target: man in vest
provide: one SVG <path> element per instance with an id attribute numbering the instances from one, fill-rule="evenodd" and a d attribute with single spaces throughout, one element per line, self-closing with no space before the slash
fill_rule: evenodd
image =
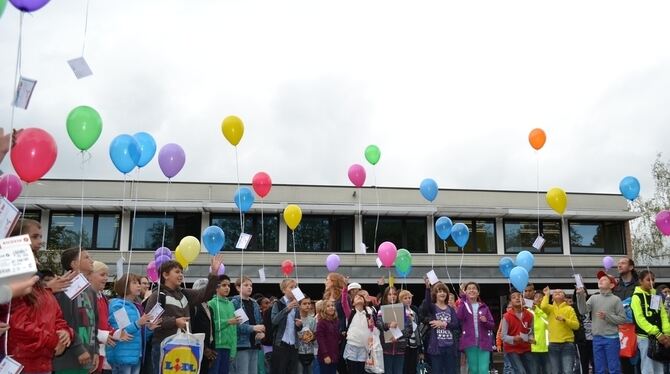
<path id="1" fill-rule="evenodd" d="M 512 367 L 512 372 L 519 374 L 531 374 L 530 367 L 531 344 L 535 344 L 533 327 L 534 325 L 534 315 L 524 307 L 524 301 L 522 295 L 518 290 L 512 289 L 510 296 L 511 309 L 505 313 L 501 322 L 502 326 L 502 331 L 503 349 L 505 356 L 507 356 Z"/>

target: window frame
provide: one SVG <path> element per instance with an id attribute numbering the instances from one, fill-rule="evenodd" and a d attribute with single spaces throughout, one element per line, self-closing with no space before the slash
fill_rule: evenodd
<path id="1" fill-rule="evenodd" d="M 91 228 L 91 246 L 85 246 L 83 242 L 81 246 L 87 249 L 96 251 L 101 250 L 120 250 L 121 242 L 121 237 L 122 215 L 120 212 L 110 211 L 84 211 L 84 217 L 88 216 L 92 216 L 93 220 Z M 116 244 L 111 247 L 98 247 L 98 232 L 100 216 L 110 216 L 115 214 L 118 218 L 118 227 L 116 235 Z M 49 212 L 47 232 L 47 244 L 51 237 L 51 230 L 54 215 L 72 215 L 77 219 L 81 220 L 81 211 L 57 210 L 53 210 Z"/>
<path id="2" fill-rule="evenodd" d="M 409 215 L 405 216 L 384 215 L 379 217 L 379 222 L 381 227 L 383 219 L 401 219 L 401 243 L 393 243 L 399 248 L 406 248 L 411 253 L 424 254 L 428 254 L 428 242 L 430 239 L 428 233 L 428 216 L 413 216 Z M 422 231 L 425 236 L 424 248 L 417 250 L 416 248 L 412 248 L 408 245 L 407 222 L 409 219 L 416 220 L 422 220 L 424 226 Z M 368 218 L 372 223 L 376 223 L 377 217 L 376 215 L 363 215 L 361 221 L 361 228 L 363 241 L 365 242 L 365 223 Z M 368 253 L 376 253 L 377 249 L 369 246 L 375 246 L 375 243 L 365 243 L 368 247 Z M 383 241 L 378 237 L 377 247 Z"/>
<path id="3" fill-rule="evenodd" d="M 568 228 L 568 236 L 570 247 L 570 254 L 587 255 L 625 255 L 627 250 L 626 245 L 625 225 L 626 221 L 590 220 L 570 220 L 567 222 Z M 603 227 L 603 253 L 585 252 L 576 252 L 572 243 L 570 227 L 572 223 L 577 224 L 582 224 L 599 225 Z M 617 224 L 621 227 L 620 234 L 621 252 L 608 252 L 605 243 L 607 223 L 613 224 L 611 223 Z M 581 248 L 592 248 L 590 247 L 578 247 Z"/>
<path id="4" fill-rule="evenodd" d="M 356 229 L 356 221 L 355 216 L 344 214 L 309 214 L 301 216 L 303 221 L 307 218 L 329 218 L 329 233 L 331 237 L 336 238 L 336 245 L 339 240 L 339 235 L 333 235 L 330 229 L 335 226 L 335 217 L 351 219 L 351 249 L 349 250 L 342 249 L 344 246 L 344 242 L 340 243 L 340 248 L 328 248 L 321 250 L 311 250 L 307 251 L 296 245 L 295 252 L 306 253 L 330 253 L 334 252 L 341 253 L 355 253 L 356 251 L 355 243 Z M 291 230 L 287 228 L 287 252 L 293 252 L 293 242 Z M 296 229 L 299 230 L 300 226 Z"/>
<path id="5" fill-rule="evenodd" d="M 539 232 L 544 235 L 544 222 L 550 222 L 554 223 L 558 222 L 559 228 L 559 246 L 558 244 L 559 252 L 545 252 L 545 245 L 539 251 L 532 246 L 532 242 L 528 244 L 527 248 L 521 250 L 530 250 L 534 254 L 539 254 L 556 255 L 563 254 L 563 237 L 562 233 L 563 227 L 563 219 L 539 219 L 540 227 Z M 536 219 L 519 219 L 503 218 L 503 231 L 504 253 L 507 254 L 518 254 L 520 252 L 509 251 L 508 248 L 507 242 L 506 223 L 524 223 L 528 222 L 537 224 L 538 220 Z"/>
<path id="6" fill-rule="evenodd" d="M 249 248 L 244 250 L 250 252 L 279 252 L 280 222 L 281 218 L 278 213 L 271 213 L 267 214 L 263 214 L 263 219 L 267 219 L 269 217 L 276 217 L 276 226 L 277 234 L 276 246 L 275 248 L 253 249 Z M 233 218 L 239 221 L 239 213 L 228 213 L 221 212 L 217 213 L 211 213 L 209 219 L 209 226 L 217 225 L 214 222 L 215 219 L 223 217 L 228 217 Z M 225 233 L 226 237 L 226 241 L 231 240 L 233 241 L 232 248 L 233 249 L 224 249 L 230 251 L 235 251 L 236 252 L 241 250 L 234 248 L 236 243 L 236 238 L 229 238 L 228 233 Z M 245 220 L 250 216 L 257 217 L 260 222 L 261 213 L 252 213 L 250 214 L 244 214 Z M 266 227 L 269 225 L 265 225 Z"/>
<path id="7" fill-rule="evenodd" d="M 473 248 L 474 250 L 469 252 L 465 250 L 464 254 L 497 254 L 497 227 L 495 218 L 459 218 L 452 220 L 454 224 L 459 222 L 464 223 L 470 223 L 474 229 L 474 231 L 470 231 L 470 236 L 465 248 L 472 243 Z M 477 247 L 477 237 L 476 232 L 477 226 L 477 222 L 485 222 L 493 225 L 493 240 L 494 246 L 493 251 L 481 252 L 476 251 Z M 443 241 L 434 231 L 433 233 L 435 240 L 435 254 L 444 254 L 443 246 Z M 452 253 L 460 253 L 460 250 L 449 236 L 447 239 L 447 254 Z M 437 220 L 441 217 L 435 217 L 433 224 L 433 226 Z M 451 251 L 450 248 L 457 248 L 457 251 Z"/>

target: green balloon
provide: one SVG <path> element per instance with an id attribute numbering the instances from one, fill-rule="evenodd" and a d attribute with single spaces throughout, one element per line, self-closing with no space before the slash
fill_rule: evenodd
<path id="1" fill-rule="evenodd" d="M 7 4 L 7 0 L 0 0 L 0 17 L 1 17 L 5 9 Z"/>
<path id="2" fill-rule="evenodd" d="M 402 273 L 407 273 L 411 267 L 412 261 L 411 255 L 409 253 L 406 249 L 400 249 L 395 260 L 395 268 L 397 272 Z"/>
<path id="3" fill-rule="evenodd" d="M 66 123 L 68 134 L 75 146 L 82 151 L 89 150 L 101 135 L 102 127 L 102 119 L 96 110 L 87 106 L 80 106 L 73 109 L 68 115 Z"/>
<path id="4" fill-rule="evenodd" d="M 365 157 L 368 162 L 373 165 L 377 164 L 380 158 L 381 154 L 379 147 L 375 145 L 369 145 L 365 150 Z"/>
<path id="5" fill-rule="evenodd" d="M 406 256 L 410 258 L 411 261 L 411 254 L 407 249 L 401 248 L 397 250 L 397 257 Z"/>

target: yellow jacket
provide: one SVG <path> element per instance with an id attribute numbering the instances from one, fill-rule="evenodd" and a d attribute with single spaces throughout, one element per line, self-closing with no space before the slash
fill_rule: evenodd
<path id="1" fill-rule="evenodd" d="M 579 329 L 579 322 L 573 308 L 565 302 L 558 304 L 554 303 L 550 305 L 549 300 L 549 296 L 545 295 L 541 303 L 540 308 L 547 314 L 548 318 L 549 343 L 559 343 L 574 342 L 574 332 L 572 331 Z M 560 321 L 555 318 L 559 316 L 563 317 L 565 321 Z"/>

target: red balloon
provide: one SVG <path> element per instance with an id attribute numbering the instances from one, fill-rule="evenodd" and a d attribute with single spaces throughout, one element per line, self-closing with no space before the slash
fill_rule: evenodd
<path id="1" fill-rule="evenodd" d="M 252 182 L 252 186 L 256 194 L 263 198 L 268 195 L 270 191 L 272 186 L 272 182 L 270 177 L 267 173 L 263 172 L 259 172 L 254 175 Z"/>
<path id="2" fill-rule="evenodd" d="M 281 268 L 282 272 L 285 276 L 287 276 L 294 271 L 294 265 L 292 261 L 287 259 L 288 260 L 284 260 L 281 264 Z"/>
<path id="3" fill-rule="evenodd" d="M 11 151 L 11 161 L 17 175 L 25 182 L 30 183 L 38 180 L 44 176 L 51 168 L 55 162 L 57 155 L 57 146 L 53 137 L 47 131 L 37 128 L 26 128 L 19 133 L 14 146 Z"/>

